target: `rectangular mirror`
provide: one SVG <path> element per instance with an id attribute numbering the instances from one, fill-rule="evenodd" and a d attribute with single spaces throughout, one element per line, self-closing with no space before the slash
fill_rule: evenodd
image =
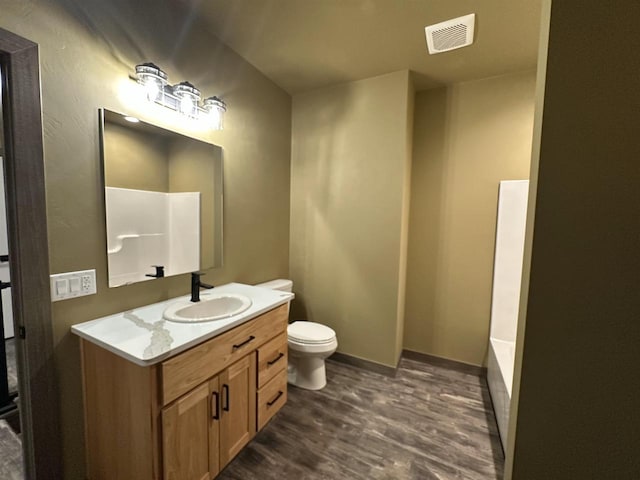
<path id="1" fill-rule="evenodd" d="M 161 271 L 167 276 L 222 266 L 223 170 L 221 147 L 188 137 L 139 120 L 135 118 L 100 108 L 100 129 L 105 201 L 109 287 L 115 287 L 152 279 Z"/>

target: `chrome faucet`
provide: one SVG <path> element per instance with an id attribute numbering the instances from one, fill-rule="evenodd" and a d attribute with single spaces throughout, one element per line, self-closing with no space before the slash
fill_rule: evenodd
<path id="1" fill-rule="evenodd" d="M 200 281 L 200 277 L 205 274 L 199 272 L 192 272 L 191 277 L 191 302 L 200 302 L 200 289 L 202 288 L 207 289 L 211 289 L 215 287 L 213 285 L 205 284 Z"/>

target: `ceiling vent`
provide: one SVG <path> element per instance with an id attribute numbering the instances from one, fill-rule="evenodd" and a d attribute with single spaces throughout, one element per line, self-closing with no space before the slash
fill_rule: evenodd
<path id="1" fill-rule="evenodd" d="M 474 35 L 475 13 L 463 16 L 433 25 L 425 27 L 428 50 L 430 54 L 440 53 L 471 45 L 473 43 Z"/>

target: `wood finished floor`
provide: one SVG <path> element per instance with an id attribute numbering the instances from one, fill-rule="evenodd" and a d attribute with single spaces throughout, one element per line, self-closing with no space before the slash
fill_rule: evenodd
<path id="1" fill-rule="evenodd" d="M 17 373 L 16 360 L 15 341 L 14 337 L 5 341 L 6 354 L 7 360 L 7 372 L 9 388 L 9 393 L 17 392 Z"/>
<path id="2" fill-rule="evenodd" d="M 21 442 L 18 436 L 11 428 L 5 420 L 0 420 L 0 479 L 5 480 L 24 480 L 24 476 L 22 462 L 22 447 Z"/>
<path id="3" fill-rule="evenodd" d="M 217 478 L 223 480 L 318 480 L 322 479 L 377 480 L 438 480 L 461 479 L 470 480 L 503 479 L 503 455 L 485 381 L 476 376 L 403 358 L 395 379 L 333 361 L 327 360 L 328 385 L 323 390 L 315 392 L 289 387 L 288 402 L 278 414 Z"/>
<path id="4" fill-rule="evenodd" d="M 24 480 L 24 476 L 22 462 L 22 447 L 20 437 L 6 420 L 0 419 L 0 480 Z M 17 374 L 15 344 L 15 338 L 5 340 L 5 344 L 7 363 L 7 375 L 10 394 L 11 393 L 17 392 Z M 17 414 L 10 419 L 15 423 L 19 421 Z"/>

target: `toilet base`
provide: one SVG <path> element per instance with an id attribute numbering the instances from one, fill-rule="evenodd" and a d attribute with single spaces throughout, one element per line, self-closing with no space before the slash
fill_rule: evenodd
<path id="1" fill-rule="evenodd" d="M 295 357 L 290 354 L 288 368 L 288 383 L 303 389 L 314 390 L 320 390 L 326 386 L 326 380 L 325 359 L 318 357 Z"/>

